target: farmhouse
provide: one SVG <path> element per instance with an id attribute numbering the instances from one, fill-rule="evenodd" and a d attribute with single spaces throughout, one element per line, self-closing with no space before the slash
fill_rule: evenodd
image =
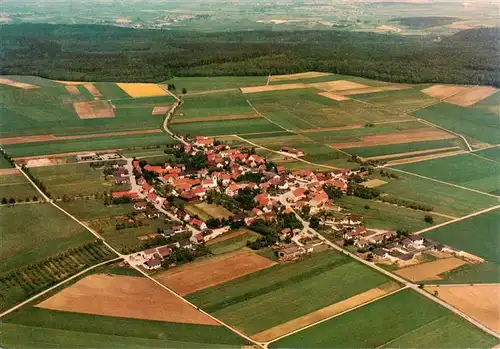
<path id="1" fill-rule="evenodd" d="M 149 270 L 155 270 L 160 268 L 161 266 L 161 260 L 158 258 L 154 258 L 149 260 L 148 260 L 145 262 L 143 264 L 144 267 Z"/>
<path id="2" fill-rule="evenodd" d="M 298 157 L 303 156 L 305 155 L 304 151 L 295 148 L 284 146 L 283 146 L 279 149 L 283 152 L 285 152 L 293 155 Z"/>

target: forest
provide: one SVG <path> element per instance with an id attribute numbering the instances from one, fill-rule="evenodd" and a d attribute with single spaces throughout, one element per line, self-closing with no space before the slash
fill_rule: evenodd
<path id="1" fill-rule="evenodd" d="M 35 75 L 52 79 L 92 81 L 125 81 L 130 82 L 153 81 L 159 82 L 177 76 L 257 75 L 284 74 L 308 71 L 320 71 L 358 76 L 387 81 L 415 83 L 433 82 L 471 84 L 500 85 L 499 28 L 487 28 L 466 30 L 441 39 L 423 37 L 408 37 L 395 34 L 385 34 L 339 31 L 293 31 L 287 32 L 255 31 L 207 33 L 171 30 L 140 30 L 108 26 L 82 25 L 19 24 L 1 26 L 2 38 L 0 49 L 0 73 L 6 75 Z"/>

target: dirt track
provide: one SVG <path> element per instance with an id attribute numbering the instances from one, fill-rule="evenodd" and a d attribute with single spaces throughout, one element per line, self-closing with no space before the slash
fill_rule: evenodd
<path id="1" fill-rule="evenodd" d="M 198 122 L 213 121 L 228 120 L 247 119 L 251 119 L 258 118 L 261 116 L 255 113 L 251 113 L 253 114 L 240 114 L 236 115 L 218 116 L 214 116 L 199 118 L 174 118 L 171 122 L 171 124 L 187 123 Z"/>
<path id="2" fill-rule="evenodd" d="M 88 276 L 37 305 L 37 307 L 55 310 L 64 311 L 111 316 L 163 321 L 212 325 L 220 325 L 213 320 L 182 301 L 171 293 L 159 287 L 145 277 L 115 276 L 100 274 Z"/>
<path id="3" fill-rule="evenodd" d="M 240 250 L 233 253 L 224 254 L 219 257 L 211 258 L 201 261 L 187 264 L 180 266 L 154 276 L 158 281 L 182 295 L 186 295 L 206 288 L 220 284 L 274 265 L 275 263 L 268 259 L 246 250 Z"/>
<path id="4" fill-rule="evenodd" d="M 401 269 L 395 271 L 395 273 L 409 280 L 414 282 L 418 281 L 433 280 L 439 280 L 443 279 L 438 275 L 457 268 L 462 265 L 467 264 L 467 262 L 457 258 L 452 257 L 450 258 L 440 259 L 430 262 L 420 264 L 408 267 Z"/>

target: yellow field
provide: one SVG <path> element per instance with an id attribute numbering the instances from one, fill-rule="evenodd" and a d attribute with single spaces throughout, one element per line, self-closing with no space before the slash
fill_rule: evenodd
<path id="1" fill-rule="evenodd" d="M 148 83 L 116 83 L 119 87 L 132 97 L 136 98 L 137 97 L 145 97 L 164 96 L 168 95 L 166 91 L 156 84 Z"/>

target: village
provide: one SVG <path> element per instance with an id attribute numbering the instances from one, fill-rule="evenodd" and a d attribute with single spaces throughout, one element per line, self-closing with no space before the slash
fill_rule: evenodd
<path id="1" fill-rule="evenodd" d="M 335 196 L 346 194 L 369 174 L 365 169 L 324 172 L 314 172 L 308 169 L 289 171 L 284 166 L 271 163 L 251 149 L 243 147 L 232 148 L 213 138 L 198 136 L 191 138 L 187 137 L 170 149 L 179 163 L 149 164 L 146 160 L 127 159 L 127 165 L 113 165 L 113 177 L 116 184 L 130 184 L 131 190 L 112 193 L 113 202 L 134 202 L 134 210 L 151 218 L 163 217 L 173 222 L 170 228 L 158 232 L 164 237 L 174 242 L 130 254 L 128 263 L 141 266 L 148 270 L 155 270 L 174 262 L 169 258 L 173 252 L 185 249 L 200 255 L 200 249 L 205 243 L 234 229 L 246 227 L 263 235 L 256 241 L 246 243 L 248 247 L 256 250 L 270 245 L 281 262 L 293 260 L 303 255 L 328 248 L 320 237 L 324 236 L 366 260 L 384 264 L 410 265 L 418 262 L 418 258 L 424 251 L 433 251 L 453 253 L 460 252 L 416 235 L 410 235 L 405 231 L 390 231 L 370 228 L 365 225 L 362 217 L 350 213 L 335 204 Z M 185 207 L 200 203 L 225 207 L 232 214 L 227 217 L 203 219 Z M 294 157 L 304 156 L 303 150 L 282 146 L 282 153 Z M 77 161 L 102 160 L 101 155 L 90 154 L 78 157 Z"/>

